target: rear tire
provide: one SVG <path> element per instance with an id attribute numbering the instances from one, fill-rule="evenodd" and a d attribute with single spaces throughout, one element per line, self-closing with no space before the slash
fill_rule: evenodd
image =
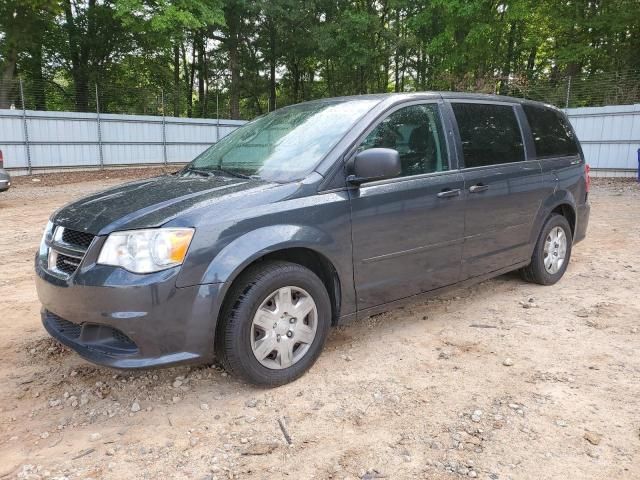
<path id="1" fill-rule="evenodd" d="M 227 371 L 253 384 L 263 386 L 276 386 L 286 384 L 300 377 L 315 363 L 321 352 L 328 334 L 331 322 L 331 303 L 324 284 L 312 271 L 300 265 L 282 261 L 261 262 L 250 268 L 239 277 L 229 293 L 216 335 L 215 346 L 216 354 Z"/>
<path id="2" fill-rule="evenodd" d="M 543 285 L 553 285 L 564 275 L 570 260 L 573 240 L 570 225 L 564 216 L 557 214 L 552 214 L 547 220 L 542 228 L 534 249 L 530 264 L 520 270 L 521 276 L 526 281 Z"/>

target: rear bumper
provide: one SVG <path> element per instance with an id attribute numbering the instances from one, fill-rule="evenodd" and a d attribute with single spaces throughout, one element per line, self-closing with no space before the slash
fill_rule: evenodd
<path id="1" fill-rule="evenodd" d="M 0 179 L 0 192 L 8 190 L 11 184 L 11 181 L 6 179 Z"/>
<path id="2" fill-rule="evenodd" d="M 211 284 L 180 288 L 175 287 L 177 269 L 153 274 L 141 281 L 140 276 L 131 282 L 120 282 L 116 285 L 108 281 L 108 267 L 100 267 L 92 273 L 94 278 L 102 277 L 109 286 L 94 286 L 80 283 L 72 277 L 66 282 L 52 275 L 37 264 L 36 288 L 42 305 L 42 322 L 48 333 L 90 362 L 115 368 L 144 368 L 165 366 L 181 363 L 202 363 L 212 361 L 217 314 L 219 307 L 219 292 L 222 284 Z M 118 277 L 127 276 L 128 272 L 116 272 Z"/>
<path id="3" fill-rule="evenodd" d="M 586 233 L 589 221 L 590 211 L 590 204 L 585 202 L 583 205 L 579 205 L 577 209 L 577 215 L 575 232 L 574 237 L 574 243 L 580 242 L 586 237 Z"/>

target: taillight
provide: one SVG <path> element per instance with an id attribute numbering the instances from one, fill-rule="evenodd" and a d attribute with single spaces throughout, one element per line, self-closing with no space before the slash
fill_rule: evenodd
<path id="1" fill-rule="evenodd" d="M 3 154 L 1 149 L 0 152 L 0 168 L 3 168 Z"/>
<path id="2" fill-rule="evenodd" d="M 591 181 L 590 176 L 590 165 L 585 163 L 585 167 L 586 185 L 586 193 L 589 193 L 590 189 L 590 185 Z"/>

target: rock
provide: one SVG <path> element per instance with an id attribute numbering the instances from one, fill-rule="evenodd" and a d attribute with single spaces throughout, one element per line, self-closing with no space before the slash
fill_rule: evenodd
<path id="1" fill-rule="evenodd" d="M 39 436 L 43 439 L 44 439 L 48 438 L 50 434 L 48 434 L 50 433 L 46 431 L 44 432 Z"/>
<path id="2" fill-rule="evenodd" d="M 476 478 L 477 477 L 477 473 L 473 470 L 470 470 L 467 475 L 472 478 Z"/>
<path id="3" fill-rule="evenodd" d="M 511 403 L 507 406 L 510 406 L 508 407 L 514 410 L 518 410 L 520 407 L 520 405 L 513 403 Z"/>
<path id="4" fill-rule="evenodd" d="M 202 410 L 209 410 L 209 407 L 207 403 L 201 403 L 200 408 Z"/>
<path id="5" fill-rule="evenodd" d="M 603 436 L 595 432 L 590 431 L 586 431 L 584 435 L 584 439 L 588 441 L 591 445 L 596 445 L 600 444 L 602 437 Z"/>
<path id="6" fill-rule="evenodd" d="M 560 427 L 567 427 L 567 423 L 563 420 L 556 420 L 555 424 Z"/>
<path id="7" fill-rule="evenodd" d="M 195 447 L 198 443 L 198 438 L 194 437 L 191 437 L 189 441 L 191 447 Z"/>
<path id="8" fill-rule="evenodd" d="M 250 456 L 253 455 L 264 455 L 268 454 L 272 452 L 278 448 L 278 444 L 274 442 L 270 442 L 268 443 L 256 443 L 248 446 L 242 453 L 242 455 Z"/>
<path id="9" fill-rule="evenodd" d="M 483 412 L 480 410 L 475 410 L 471 416 L 471 420 L 476 423 L 480 422 L 482 418 Z"/>
<path id="10" fill-rule="evenodd" d="M 250 399 L 245 402 L 245 406 L 249 408 L 256 408 L 258 404 L 258 400 L 256 399 Z"/>
<path id="11" fill-rule="evenodd" d="M 248 439 L 243 437 L 243 438 L 240 439 L 240 443 L 242 444 L 246 444 L 248 443 Z"/>
<path id="12" fill-rule="evenodd" d="M 175 388 L 179 388 L 184 383 L 180 380 L 175 380 L 172 385 Z"/>
<path id="13" fill-rule="evenodd" d="M 94 442 L 100 440 L 101 438 L 101 434 L 96 432 L 97 433 L 94 433 L 90 434 L 90 441 Z"/>
<path id="14" fill-rule="evenodd" d="M 587 309 L 583 308 L 575 312 L 575 315 L 581 318 L 586 318 L 589 316 L 589 312 Z"/>
<path id="15" fill-rule="evenodd" d="M 504 359 L 502 363 L 504 366 L 508 366 L 509 367 L 514 365 L 514 363 L 512 359 L 508 357 Z"/>
<path id="16" fill-rule="evenodd" d="M 135 413 L 135 412 L 139 412 L 141 409 L 141 408 L 138 402 L 134 402 L 131 407 L 131 411 Z"/>
<path id="17" fill-rule="evenodd" d="M 180 402 L 181 398 L 182 397 L 177 396 L 173 396 L 172 401 L 173 403 L 177 403 Z"/>

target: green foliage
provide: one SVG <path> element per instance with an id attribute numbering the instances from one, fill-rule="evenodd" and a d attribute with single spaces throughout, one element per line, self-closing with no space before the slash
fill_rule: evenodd
<path id="1" fill-rule="evenodd" d="M 564 103 L 569 75 L 581 95 L 572 99 L 575 104 L 595 103 L 597 91 L 590 86 L 595 78 L 633 79 L 629 73 L 640 69 L 640 9 L 637 0 L 575 0 L 563 2 L 552 0 L 215 0 L 5 0 L 0 3 L 0 108 L 18 102 L 17 77 L 23 78 L 28 108 L 94 110 L 98 99 L 101 111 L 198 116 L 228 116 L 249 118 L 283 105 L 320 97 L 381 92 L 454 89 L 521 95 Z M 632 99 L 637 86 L 616 92 L 615 99 Z"/>

